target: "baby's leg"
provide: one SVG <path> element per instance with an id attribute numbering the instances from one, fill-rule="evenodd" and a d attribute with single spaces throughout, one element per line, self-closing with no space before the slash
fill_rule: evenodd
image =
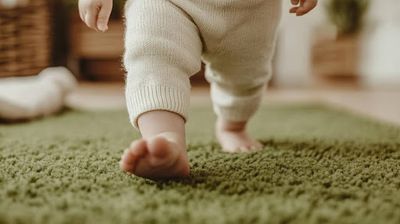
<path id="1" fill-rule="evenodd" d="M 126 40 L 126 52 L 124 58 L 124 63 L 127 71 L 126 88 L 126 97 L 128 110 L 131 122 L 142 133 L 142 139 L 133 141 L 130 147 L 122 154 L 121 168 L 136 175 L 153 179 L 185 176 L 189 175 L 189 165 L 186 152 L 185 137 L 185 123 L 189 102 L 190 86 L 189 77 L 200 69 L 202 45 L 196 27 L 183 11 L 167 1 L 159 0 L 136 0 L 128 2 L 126 10 L 127 25 Z"/>
<path id="2" fill-rule="evenodd" d="M 247 152 L 259 150 L 263 147 L 259 142 L 249 136 L 247 129 L 247 124 L 249 120 L 254 114 L 258 108 L 265 90 L 266 79 L 252 80 L 253 84 L 244 83 L 243 87 L 240 83 L 226 85 L 214 79 L 211 84 L 211 94 L 215 111 L 218 117 L 215 127 L 216 132 L 216 136 L 224 151 L 229 152 Z M 208 75 L 208 79 L 211 80 L 210 75 Z"/>
<path id="3" fill-rule="evenodd" d="M 253 151 L 261 148 L 261 144 L 249 136 L 246 130 L 247 121 L 251 118 L 258 108 L 265 90 L 265 86 L 271 75 L 271 61 L 274 49 L 277 25 L 279 21 L 281 8 L 280 1 L 265 1 L 252 9 L 241 23 L 236 23 L 236 27 L 230 29 L 228 34 L 219 43 L 216 49 L 210 49 L 203 55 L 206 62 L 206 75 L 207 79 L 211 84 L 211 94 L 215 111 L 218 117 L 216 128 L 216 134 L 219 141 L 225 151 L 232 152 L 244 152 Z M 229 25 L 229 19 L 235 21 L 234 18 L 226 18 Z"/>
<path id="4" fill-rule="evenodd" d="M 139 117 L 138 124 L 142 135 L 142 139 L 133 141 L 130 147 L 126 149 L 121 159 L 121 168 L 127 172 L 131 172 L 138 176 L 155 179 L 162 178 L 185 176 L 189 175 L 189 165 L 186 152 L 184 119 L 181 116 L 171 112 L 158 110 L 145 113 Z"/>

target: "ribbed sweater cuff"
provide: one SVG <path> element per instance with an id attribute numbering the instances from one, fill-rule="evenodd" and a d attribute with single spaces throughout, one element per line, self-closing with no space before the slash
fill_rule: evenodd
<path id="1" fill-rule="evenodd" d="M 246 106 L 225 107 L 222 106 L 214 105 L 214 110 L 217 115 L 225 120 L 235 122 L 242 122 L 247 121 L 254 115 L 257 110 L 259 106 L 259 102 L 257 98 L 257 101 L 253 103 Z"/>
<path id="2" fill-rule="evenodd" d="M 168 86 L 152 85 L 147 86 L 142 86 L 131 89 L 126 90 L 129 95 L 127 98 L 127 106 L 131 123 L 138 129 L 138 120 L 139 116 L 146 112 L 157 110 L 163 110 L 173 112 L 179 115 L 186 121 L 187 117 L 187 111 L 189 106 L 190 98 L 190 90 L 184 90 Z"/>
<path id="3" fill-rule="evenodd" d="M 261 86 L 255 91 L 250 95 L 239 96 L 235 96 L 229 93 L 225 90 L 217 85 L 213 84 L 211 86 L 211 94 L 213 101 L 213 108 L 218 117 L 224 118 L 225 120 L 237 122 L 248 121 L 255 113 L 259 107 L 262 99 L 265 88 L 265 85 Z"/>

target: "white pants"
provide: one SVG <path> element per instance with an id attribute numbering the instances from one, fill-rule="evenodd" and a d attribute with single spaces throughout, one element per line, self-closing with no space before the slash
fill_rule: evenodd
<path id="1" fill-rule="evenodd" d="M 124 63 L 127 72 L 126 83 L 126 93 L 127 107 L 132 124 L 137 127 L 137 118 L 143 113 L 154 110 L 164 110 L 180 114 L 186 121 L 190 95 L 190 86 L 189 77 L 199 71 L 202 59 L 206 65 L 206 78 L 211 84 L 211 93 L 214 109 L 218 116 L 230 121 L 244 121 L 249 119 L 255 112 L 259 106 L 266 83 L 269 80 L 277 26 L 279 22 L 281 10 L 281 0 L 128 0 L 126 7 L 126 33 Z"/>

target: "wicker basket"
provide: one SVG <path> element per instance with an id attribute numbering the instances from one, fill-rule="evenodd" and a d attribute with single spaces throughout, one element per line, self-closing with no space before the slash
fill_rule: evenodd
<path id="1" fill-rule="evenodd" d="M 0 8 L 0 77 L 13 76 L 23 76 L 34 75 L 40 72 L 43 68 L 48 67 L 50 63 L 51 49 L 52 45 L 50 32 L 51 30 L 49 1 L 43 0 L 31 0 L 26 6 L 10 9 Z"/>

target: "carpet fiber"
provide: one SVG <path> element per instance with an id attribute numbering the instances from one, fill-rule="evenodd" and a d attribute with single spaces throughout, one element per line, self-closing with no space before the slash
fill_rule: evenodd
<path id="1" fill-rule="evenodd" d="M 265 144 L 264 151 L 252 154 L 227 154 L 221 152 L 213 136 L 213 122 L 215 118 L 209 107 L 192 108 L 191 119 L 188 125 L 189 154 L 192 171 L 191 178 L 161 182 L 154 182 L 125 174 L 119 170 L 118 163 L 122 151 L 137 135 L 127 121 L 127 114 L 123 111 L 99 112 L 81 112 L 71 111 L 46 119 L 24 124 L 0 125 L 0 223 L 286 223 L 400 223 L 400 129 L 319 105 L 271 105 L 263 108 L 252 122 L 251 132 Z"/>

